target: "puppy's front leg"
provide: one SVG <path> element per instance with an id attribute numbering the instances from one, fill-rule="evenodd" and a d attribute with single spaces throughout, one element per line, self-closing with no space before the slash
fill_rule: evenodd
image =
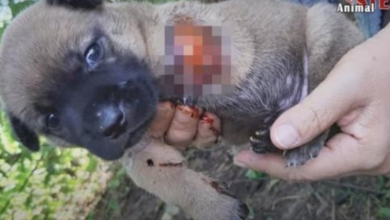
<path id="1" fill-rule="evenodd" d="M 183 156 L 174 148 L 165 144 L 159 140 L 148 138 L 147 142 L 143 141 L 139 144 L 144 144 L 141 150 L 137 152 L 130 150 L 122 160 L 122 163 L 125 167 L 129 176 L 132 178 L 136 185 L 157 196 L 167 203 L 176 205 L 183 209 L 188 216 L 196 220 L 236 220 L 245 219 L 248 213 L 248 209 L 245 204 L 225 193 L 224 189 L 216 182 L 201 173 L 196 172 L 188 168 L 185 163 Z M 136 145 L 134 149 L 138 149 Z"/>

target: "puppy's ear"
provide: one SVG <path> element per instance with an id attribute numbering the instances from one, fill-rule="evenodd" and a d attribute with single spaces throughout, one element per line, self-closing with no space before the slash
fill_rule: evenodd
<path id="1" fill-rule="evenodd" d="M 98 7 L 102 5 L 103 4 L 103 0 L 46 0 L 46 2 L 50 5 L 58 5 L 69 6 L 73 8 L 80 9 L 93 9 Z"/>
<path id="2" fill-rule="evenodd" d="M 12 130 L 15 135 L 20 142 L 27 148 L 36 153 L 39 149 L 39 141 L 38 137 L 34 131 L 33 131 L 24 124 L 21 120 L 16 117 L 15 117 L 10 114 L 8 114 Z"/>

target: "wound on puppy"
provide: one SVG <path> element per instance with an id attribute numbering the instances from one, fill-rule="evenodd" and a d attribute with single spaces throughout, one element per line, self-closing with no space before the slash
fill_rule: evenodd
<path id="1" fill-rule="evenodd" d="M 147 165 L 150 167 L 153 167 L 154 165 L 154 163 L 152 159 L 148 159 L 147 161 Z"/>
<path id="2" fill-rule="evenodd" d="M 183 165 L 183 163 L 162 163 L 158 165 L 161 167 L 182 167 Z"/>

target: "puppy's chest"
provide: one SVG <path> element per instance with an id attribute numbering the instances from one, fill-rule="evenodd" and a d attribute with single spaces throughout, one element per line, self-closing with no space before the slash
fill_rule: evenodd
<path id="1" fill-rule="evenodd" d="M 187 17 L 178 17 L 178 22 L 173 26 L 167 26 L 165 33 L 165 47 L 163 63 L 163 74 L 159 75 L 160 84 L 163 85 L 163 93 L 167 96 L 171 96 L 184 97 L 188 96 L 195 97 L 219 94 L 224 94 L 233 91 L 234 87 L 230 49 L 230 44 L 223 36 L 221 32 L 222 28 L 213 26 L 203 25 L 195 25 L 189 22 Z"/>
<path id="2" fill-rule="evenodd" d="M 255 33 L 244 28 L 227 28 L 226 24 L 211 25 L 216 22 L 197 24 L 192 17 L 178 14 L 172 18 L 172 25 L 166 25 L 164 29 L 164 54 L 161 61 L 160 74 L 157 74 L 159 89 L 162 98 L 178 100 L 187 104 L 198 105 L 216 113 L 222 117 L 233 121 L 238 120 L 248 124 L 252 121 L 259 121 L 273 117 L 286 107 L 286 103 L 293 103 L 298 95 L 297 88 L 301 87 L 302 65 L 301 57 L 292 60 L 289 54 L 295 54 L 294 48 L 285 41 L 276 42 L 269 36 L 263 36 L 261 42 L 254 39 L 260 38 Z M 295 79 L 288 83 L 288 78 Z"/>

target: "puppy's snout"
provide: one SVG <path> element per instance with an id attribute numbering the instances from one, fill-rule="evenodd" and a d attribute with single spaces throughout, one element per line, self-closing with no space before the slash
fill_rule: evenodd
<path id="1" fill-rule="evenodd" d="M 123 112 L 118 108 L 111 105 L 112 106 L 107 106 L 102 108 L 97 114 L 101 116 L 99 117 L 98 118 L 98 123 L 100 124 L 99 129 L 103 135 L 107 136 L 108 137 L 114 137 L 119 135 L 124 132 L 123 126 L 125 123 L 125 117 Z"/>
<path id="2" fill-rule="evenodd" d="M 125 132 L 126 125 L 126 121 L 125 114 L 122 109 L 117 106 L 113 104 L 108 104 L 96 105 L 92 104 L 90 107 L 89 115 L 87 123 L 91 126 L 91 130 L 98 134 L 105 136 L 105 137 L 116 138 Z"/>

